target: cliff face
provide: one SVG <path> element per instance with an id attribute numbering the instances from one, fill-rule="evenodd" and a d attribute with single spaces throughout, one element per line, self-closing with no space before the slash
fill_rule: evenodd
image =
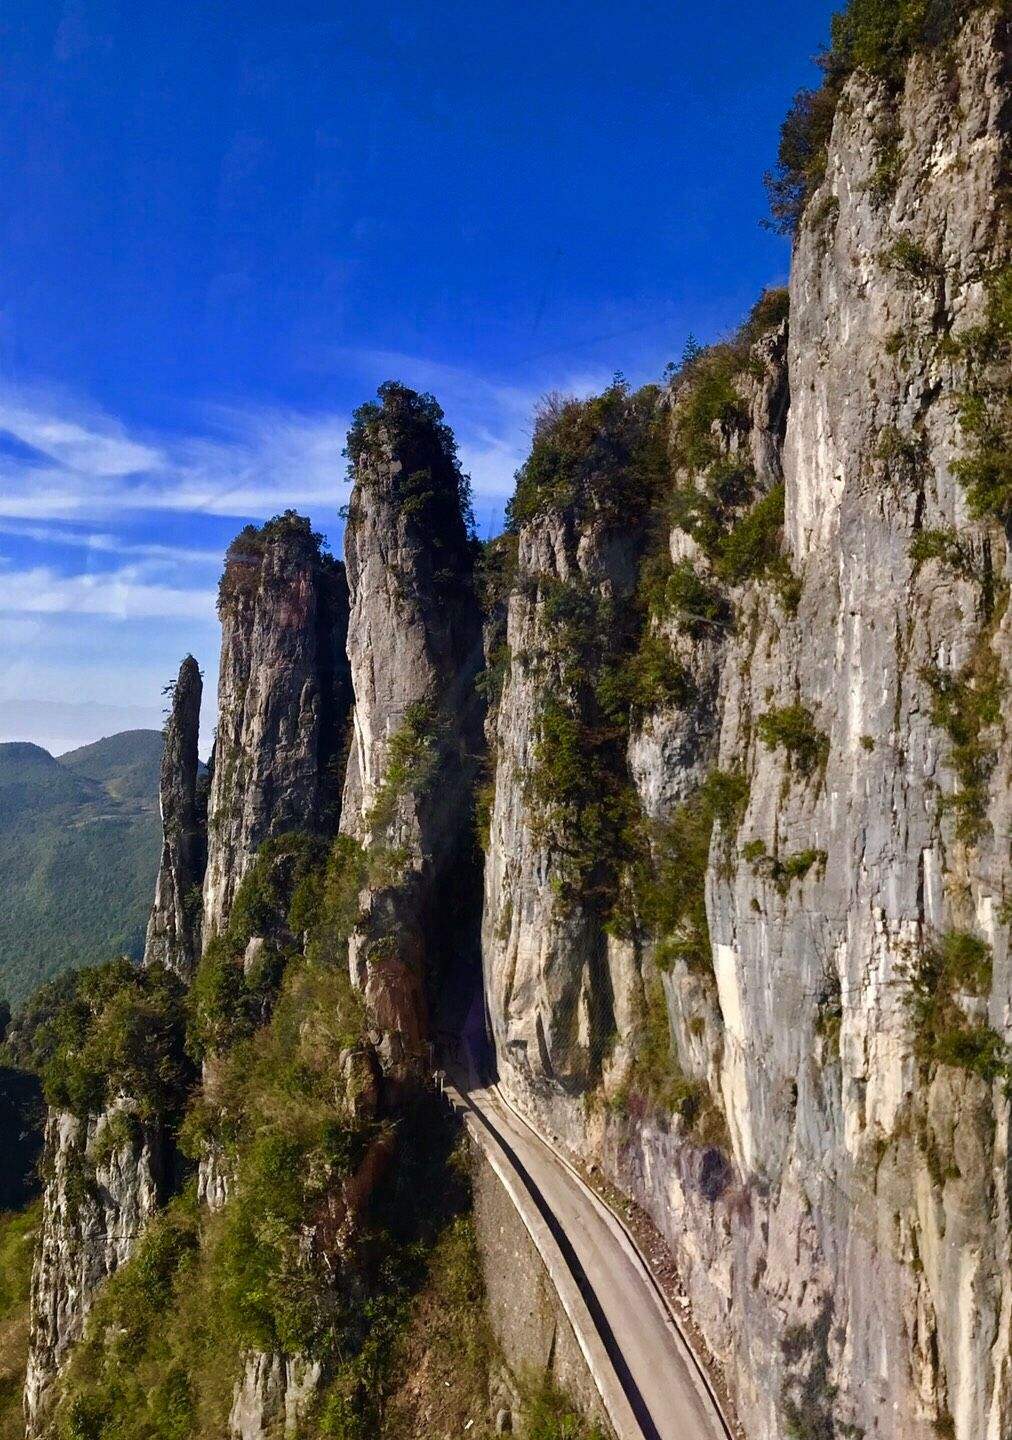
<path id="1" fill-rule="evenodd" d="M 183 660 L 172 694 L 160 774 L 160 804 L 163 832 L 163 845 L 152 910 L 147 929 L 144 964 L 160 961 L 184 978 L 190 974 L 200 951 L 201 888 L 206 860 L 206 817 L 198 800 L 199 757 L 198 746 L 202 680 L 196 660 L 189 655 Z"/>
<path id="2" fill-rule="evenodd" d="M 219 722 L 215 741 L 208 817 L 208 852 L 203 901 L 203 945 L 225 928 L 235 892 L 263 840 L 289 830 L 330 830 L 337 817 L 340 791 L 339 762 L 349 703 L 346 661 L 347 599 L 343 567 L 323 554 L 308 521 L 289 512 L 258 529 L 247 527 L 229 547 L 219 598 L 222 638 L 218 693 Z"/>
<path id="3" fill-rule="evenodd" d="M 368 857 L 349 956 L 353 977 L 364 994 L 386 1066 L 395 1069 L 419 1062 L 431 1033 L 430 1013 L 452 1004 L 458 969 L 471 963 L 477 980 L 476 932 L 480 877 L 476 866 L 471 801 L 481 723 L 473 683 L 481 661 L 481 620 L 474 587 L 474 546 L 467 527 L 468 500 L 452 438 L 435 403 L 393 384 L 381 389 L 381 403 L 360 409 L 349 442 L 354 481 L 344 541 L 351 604 L 348 649 L 354 695 L 354 728 L 340 828 Z"/>
<path id="4" fill-rule="evenodd" d="M 477 983 L 477 935 L 500 1081 L 518 1105 L 642 1204 L 669 1242 L 698 1327 L 721 1366 L 751 1439 L 1004 1440 L 1012 1431 L 1012 1262 L 1008 1154 L 1012 971 L 1008 956 L 1010 803 L 1007 430 L 1009 241 L 1004 212 L 1009 110 L 1006 23 L 980 6 L 952 47 L 912 59 L 899 89 L 857 70 L 841 93 L 824 169 L 797 236 L 788 295 L 767 294 L 736 338 L 686 359 L 668 385 L 545 404 L 512 505 L 510 530 L 486 559 L 489 786 L 474 794 L 482 751 L 481 628 L 467 485 L 436 402 L 393 384 L 355 415 L 344 571 L 292 513 L 243 533 L 229 549 L 220 600 L 223 640 L 205 872 L 196 755 L 200 676 L 188 658 L 175 688 L 161 785 L 165 841 L 144 971 L 122 970 L 56 1033 L 56 1077 L 70 1098 L 50 1112 L 26 1405 L 31 1435 L 41 1433 L 58 1372 L 103 1279 L 127 1260 L 165 1195 L 168 1143 L 185 1109 L 200 1202 L 228 1242 L 208 1245 L 182 1206 L 171 1261 L 232 1302 L 234 1388 L 221 1408 L 219 1358 L 186 1354 L 187 1317 L 164 1311 L 196 1431 L 206 1403 L 236 1438 L 298 1430 L 310 1401 L 371 1418 L 363 1319 L 384 1295 L 373 1202 L 382 1189 L 408 1249 L 419 1237 L 417 1196 L 442 1184 L 418 1087 L 444 1034 L 459 1035 Z M 151 1396 L 161 1381 L 157 1336 L 134 1337 Z M 488 801 L 483 910 L 473 841 Z M 202 925 L 192 904 L 203 874 Z"/>
<path id="5" fill-rule="evenodd" d="M 26 1432 L 28 1438 L 45 1432 L 57 1374 L 82 1333 L 89 1309 L 101 1285 L 130 1255 L 165 1194 L 165 1163 L 159 1131 L 140 1122 L 127 1101 L 84 1121 L 69 1113 L 51 1110 L 47 1121 L 42 1166 L 45 1183 L 42 1222 L 32 1281 L 30 1346 L 24 1396 Z"/>
<path id="6" fill-rule="evenodd" d="M 661 405 L 672 448 L 671 507 L 660 506 L 672 565 L 644 629 L 669 641 L 668 699 L 632 711 L 623 778 L 635 793 L 656 890 L 636 882 L 637 848 L 630 845 L 631 907 L 598 865 L 572 886 L 574 838 L 591 813 L 558 764 L 542 786 L 547 758 L 579 727 L 601 718 L 601 699 L 579 686 L 569 634 L 557 654 L 561 579 L 570 605 L 630 594 L 636 538 L 602 520 L 592 483 L 574 496 L 556 486 L 518 529 L 518 579 L 509 602 L 510 663 L 495 723 L 496 790 L 486 871 L 485 973 L 502 1079 L 515 1098 L 638 1197 L 671 1241 L 704 1335 L 725 1366 L 749 1435 L 860 1433 L 897 1440 L 952 1432 L 961 1440 L 997 1440 L 1011 1428 L 1008 1115 L 1002 1068 L 1011 1027 L 1007 932 L 1009 773 L 1002 700 L 1008 682 L 1007 553 L 1001 503 L 988 504 L 984 430 L 1007 387 L 1007 356 L 997 338 L 1009 239 L 998 200 L 1007 177 L 1008 102 L 1005 24 L 988 11 L 972 18 L 948 54 L 913 58 L 900 94 L 858 71 L 838 106 L 824 180 L 809 205 L 792 260 L 789 340 L 774 326 L 750 344 L 722 406 L 705 410 L 716 371 L 697 359 Z M 774 497 L 783 470 L 784 540 L 779 554 L 742 576 L 743 520 Z M 667 1090 L 641 1073 L 661 1023 L 675 1041 Z M 683 894 L 702 819 L 709 853 L 697 895 Z M 751 510 L 733 493 L 744 455 Z"/>

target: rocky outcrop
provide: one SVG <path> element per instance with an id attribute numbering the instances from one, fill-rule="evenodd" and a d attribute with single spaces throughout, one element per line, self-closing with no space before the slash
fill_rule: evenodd
<path id="1" fill-rule="evenodd" d="M 188 655 L 182 663 L 172 693 L 160 773 L 160 806 L 163 830 L 163 845 L 152 910 L 147 929 L 144 962 L 149 965 L 159 960 L 183 978 L 189 977 L 200 951 L 201 888 L 206 860 L 206 815 L 198 798 L 199 770 L 198 744 L 202 680 L 196 660 Z"/>
<path id="2" fill-rule="evenodd" d="M 354 726 L 340 829 L 369 856 L 359 920 L 349 948 L 352 974 L 365 996 L 387 1069 L 409 1068 L 424 1056 L 432 1009 L 452 1003 L 462 970 L 477 978 L 476 925 L 480 882 L 471 821 L 471 797 L 482 724 L 473 681 L 481 663 L 481 622 L 474 586 L 475 544 L 469 532 L 469 500 L 451 436 L 434 401 L 394 384 L 380 390 L 381 404 L 361 408 L 349 439 L 354 483 L 347 519 L 345 553 L 351 604 L 348 649 L 354 695 Z"/>
<path id="3" fill-rule="evenodd" d="M 741 581 L 729 548 L 715 559 L 698 507 L 686 514 L 677 464 L 671 483 L 684 504 L 669 537 L 680 601 L 667 627 L 684 689 L 631 724 L 626 760 L 640 808 L 683 860 L 701 777 L 713 769 L 727 784 L 715 809 L 705 881 L 706 957 L 682 917 L 670 934 L 612 910 L 606 931 L 582 889 L 566 904 L 566 849 L 531 797 L 548 700 L 565 678 L 557 654 L 539 671 L 530 658 L 549 645 L 553 575 L 605 596 L 630 588 L 628 539 L 605 545 L 596 513 L 554 503 L 519 528 L 519 579 L 509 604 L 510 666 L 495 725 L 498 761 L 486 879 L 485 966 L 502 1079 L 517 1101 L 639 1199 L 671 1241 L 699 1326 L 722 1363 L 750 1437 L 863 1433 L 870 1440 L 1000 1440 L 1011 1428 L 1008 1102 L 1001 1069 L 1012 1032 L 1007 940 L 1009 757 L 1002 707 L 1010 670 L 1005 528 L 968 501 L 988 387 L 1007 395 L 1007 368 L 996 375 L 995 296 L 1010 256 L 1000 197 L 1006 175 L 1009 113 L 1005 23 L 988 9 L 977 11 L 950 52 L 913 58 L 900 93 L 857 71 L 838 106 L 824 182 L 811 200 L 795 249 L 790 286 L 786 433 L 777 422 L 776 334 L 735 383 L 747 427 L 714 418 L 706 470 L 712 492 L 732 473 L 725 462 L 746 438 L 758 495 L 785 479 L 783 564 Z M 635 1065 L 648 1048 L 651 990 L 662 996 L 677 1051 L 677 1104 L 637 1096 Z M 669 412 L 673 435 L 690 397 L 676 389 Z M 670 896 L 684 868 L 662 872 Z"/>
<path id="4" fill-rule="evenodd" d="M 91 1303 L 104 1280 L 126 1261 L 162 1199 L 166 1180 L 164 1151 L 158 1131 L 142 1124 L 127 1100 L 98 1115 L 84 1120 L 65 1112 L 51 1111 L 47 1122 L 42 1167 L 45 1183 L 41 1232 L 32 1279 L 30 1348 L 24 1396 L 26 1433 L 30 1438 L 44 1433 L 56 1379 L 75 1342 L 80 1338 Z"/>
<path id="5" fill-rule="evenodd" d="M 236 1440 L 260 1440 L 267 1435 L 282 1433 L 287 1437 L 298 1433 L 299 1423 L 315 1396 L 321 1373 L 321 1365 L 307 1360 L 255 1353 L 246 1357 L 241 1377 L 236 1386 L 229 1416 L 229 1434 Z"/>
<path id="6" fill-rule="evenodd" d="M 288 512 L 258 528 L 247 526 L 229 548 L 219 594 L 222 640 L 218 692 L 218 717 L 208 818 L 208 856 L 203 898 L 203 943 L 224 929 L 235 893 L 263 840 L 290 830 L 332 832 L 340 804 L 340 762 L 350 699 L 346 664 L 347 596 L 343 566 L 321 551 L 321 541 L 304 518 Z"/>

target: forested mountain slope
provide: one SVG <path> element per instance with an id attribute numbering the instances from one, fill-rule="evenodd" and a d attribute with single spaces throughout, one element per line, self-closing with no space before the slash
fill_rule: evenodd
<path id="1" fill-rule="evenodd" d="M 0 988 L 16 1007 L 42 982 L 67 969 L 103 961 L 121 952 L 140 958 L 159 848 L 158 772 L 162 747 L 161 732 L 140 730 L 109 737 L 56 759 L 39 746 L 21 742 L 0 744 Z"/>

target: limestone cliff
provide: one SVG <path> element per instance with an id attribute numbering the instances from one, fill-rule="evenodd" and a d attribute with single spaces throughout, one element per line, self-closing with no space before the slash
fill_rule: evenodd
<path id="1" fill-rule="evenodd" d="M 45 1183 L 41 1234 L 32 1280 L 30 1346 L 24 1396 L 26 1432 L 28 1438 L 45 1432 L 55 1381 L 74 1344 L 80 1339 L 91 1303 L 104 1280 L 127 1260 L 164 1195 L 166 1179 L 164 1151 L 159 1129 L 141 1124 L 128 1101 L 83 1120 L 68 1112 L 51 1111 L 47 1123 L 42 1167 Z"/>
<path id="2" fill-rule="evenodd" d="M 198 746 L 202 680 L 196 660 L 190 655 L 183 660 L 171 696 L 171 706 L 166 725 L 160 776 L 160 805 L 163 833 L 163 845 L 152 910 L 148 924 L 144 957 L 145 965 L 160 961 L 182 977 L 189 975 L 200 951 L 200 899 L 206 856 L 206 819 L 198 795 L 199 769 Z"/>
<path id="3" fill-rule="evenodd" d="M 480 614 L 474 584 L 475 545 L 469 531 L 469 500 L 452 437 L 434 401 L 393 383 L 382 387 L 379 404 L 361 407 L 348 442 L 354 483 L 346 525 L 345 550 L 351 604 L 348 647 L 354 698 L 354 729 L 340 829 L 368 855 L 359 920 L 349 948 L 352 974 L 365 996 L 388 1068 L 418 1062 L 431 1035 L 430 1014 L 451 1004 L 459 970 L 477 962 L 475 942 L 480 882 L 473 836 L 471 797 L 481 732 L 474 680 L 482 659 Z"/>
<path id="4" fill-rule="evenodd" d="M 460 1032 L 480 965 L 501 1083 L 519 1106 L 641 1204 L 670 1243 L 696 1324 L 721 1368 L 750 1440 L 1005 1440 L 1012 1431 L 1012 1258 L 1008 1155 L 1012 1038 L 1009 679 L 1009 438 L 1008 25 L 994 6 L 973 4 L 958 36 L 884 68 L 827 65 L 833 131 L 806 170 L 788 292 L 767 292 L 737 335 L 705 352 L 692 347 L 664 384 L 544 403 L 503 536 L 477 564 L 466 479 L 436 401 L 391 383 L 355 415 L 344 568 L 293 512 L 242 533 L 229 549 L 220 594 L 222 653 L 205 856 L 195 748 L 201 677 L 188 657 L 175 687 L 161 784 L 165 840 L 145 967 L 82 978 L 39 1045 L 51 1102 L 26 1404 L 31 1435 L 43 1431 L 54 1384 L 102 1280 L 126 1260 L 179 1176 L 172 1173 L 179 1127 L 198 1166 L 197 1198 L 166 1207 L 172 1286 L 196 1279 L 231 1307 L 227 1361 L 181 1306 L 162 1310 L 189 1434 L 206 1414 L 241 1440 L 298 1429 L 314 1403 L 330 1424 L 377 1425 L 368 1324 L 404 1307 L 382 1244 L 430 1244 L 416 1198 L 451 1182 L 420 1084 L 441 1041 Z M 124 1367 L 114 1312 L 77 1393 L 111 1405 L 102 1367 Z M 159 1337 L 137 1330 L 126 1368 L 141 1366 L 137 1395 L 162 1396 Z M 487 829 L 483 903 L 474 836 Z M 389 1180 L 379 1224 L 370 1206 Z"/>
<path id="5" fill-rule="evenodd" d="M 343 567 L 321 551 L 321 542 L 306 520 L 288 511 L 258 529 L 248 525 L 229 547 L 219 593 L 222 639 L 218 691 L 218 716 L 208 814 L 208 852 L 203 901 L 203 944 L 224 929 L 236 891 L 264 839 L 291 830 L 332 830 L 340 800 L 340 760 L 349 701 L 345 653 L 348 607 Z"/>
<path id="6" fill-rule="evenodd" d="M 1007 941 L 1009 754 L 1003 712 L 1009 672 L 1007 509 L 996 476 L 1006 433 L 1009 232 L 1000 201 L 1008 178 L 1007 23 L 989 7 L 976 10 L 951 48 L 914 56 L 898 89 L 858 69 L 842 88 L 822 180 L 806 208 L 791 267 L 789 336 L 775 324 L 688 364 L 658 407 L 672 465 L 645 519 L 610 520 L 598 468 L 610 464 L 612 491 L 645 461 L 642 447 L 616 448 L 613 417 L 580 411 L 597 440 L 575 435 L 576 414 L 548 415 L 514 503 L 518 574 L 508 606 L 509 662 L 495 720 L 496 787 L 486 871 L 485 970 L 502 1080 L 518 1100 L 640 1200 L 671 1242 L 703 1333 L 723 1364 L 750 1437 L 860 1434 L 892 1440 L 1000 1440 L 1011 1428 L 1007 1055 L 1011 1017 Z M 615 789 L 603 808 L 565 761 L 567 745 Z M 602 649 L 616 604 L 641 638 Z M 668 1032 L 674 1041 L 668 1076 L 649 1073 Z M 634 687 L 615 708 L 614 679 Z"/>

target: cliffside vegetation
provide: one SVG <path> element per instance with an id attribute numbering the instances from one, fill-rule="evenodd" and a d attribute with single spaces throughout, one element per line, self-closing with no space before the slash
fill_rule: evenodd
<path id="1" fill-rule="evenodd" d="M 794 232 L 800 224 L 810 198 L 825 176 L 827 150 L 837 108 L 846 83 L 855 70 L 864 70 L 894 90 L 901 87 L 909 58 L 917 51 L 939 51 L 954 38 L 970 12 L 993 5 L 993 0 L 851 0 L 832 18 L 830 43 L 818 59 L 825 77 L 819 90 L 802 89 L 795 97 L 782 128 L 776 167 L 766 175 L 773 227 L 785 234 Z"/>
<path id="2" fill-rule="evenodd" d="M 474 518 L 470 480 L 460 469 L 455 438 L 435 398 L 390 380 L 379 387 L 377 400 L 356 408 L 347 441 L 348 477 L 366 487 L 378 456 L 396 456 L 399 465 L 394 486 L 394 500 L 399 517 L 419 534 L 424 535 L 434 554 L 433 577 L 438 589 L 449 599 L 458 594 L 462 577 L 470 573 L 470 565 L 461 563 L 463 551 L 475 552 Z M 349 524 L 356 524 L 355 496 L 345 513 Z"/>
<path id="3" fill-rule="evenodd" d="M 29 1066 L 40 1074 L 47 1103 L 80 1116 L 100 1113 L 123 1096 L 130 1097 L 141 1120 L 174 1119 L 180 1115 L 193 1074 L 183 1046 L 183 986 L 176 976 L 160 965 L 142 970 L 123 958 L 89 969 L 71 973 L 41 990 L 8 1038 L 9 1051 L 18 1062 Z"/>
<path id="4" fill-rule="evenodd" d="M 0 1215 L 0 1440 L 21 1440 L 23 1433 L 22 1394 L 28 1351 L 29 1323 L 29 1296 L 31 1273 L 42 1204 L 37 1202 L 19 1212 Z"/>
<path id="5" fill-rule="evenodd" d="M 538 418 L 531 456 L 519 474 L 508 522 L 514 534 L 549 513 L 606 531 L 612 525 L 627 543 L 639 535 L 638 579 L 632 590 L 601 589 L 588 578 L 522 577 L 520 582 L 540 603 L 545 642 L 522 662 L 558 679 L 542 707 L 530 789 L 540 834 L 561 859 L 561 884 L 572 896 L 595 897 L 608 917 L 617 901 L 622 870 L 644 850 L 642 827 L 625 766 L 630 727 L 667 702 L 692 707 L 693 680 L 672 645 L 671 625 L 695 639 L 717 639 L 734 625 L 733 586 L 768 574 L 793 603 L 796 583 L 781 552 L 783 485 L 757 497 L 755 475 L 746 447 L 737 442 L 751 423 L 738 377 L 764 371 L 752 351 L 760 339 L 778 329 L 787 314 L 785 292 L 767 292 L 733 340 L 707 350 L 693 349 L 671 378 L 667 397 L 651 385 L 633 394 L 620 380 L 593 401 L 551 400 Z M 672 561 L 668 536 L 675 525 L 696 541 L 702 562 Z"/>
<path id="6" fill-rule="evenodd" d="M 126 1437 L 173 1440 L 223 1431 L 244 1354 L 251 1350 L 299 1355 L 322 1363 L 325 1383 L 314 1409 L 311 1432 L 346 1440 L 414 1432 L 384 1428 L 387 1403 L 406 1379 L 399 1368 L 412 1344 L 447 1345 L 445 1305 L 456 1315 L 478 1385 L 488 1361 L 466 1229 L 467 1176 L 453 1157 L 453 1134 L 436 1101 L 420 1096 L 394 1129 L 376 1108 L 376 1079 L 362 1043 L 365 1014 L 349 983 L 344 945 L 355 914 L 344 839 L 330 853 L 307 835 L 267 841 L 238 893 L 228 933 L 208 948 L 184 1006 L 182 987 L 169 973 L 114 963 L 63 982 L 61 997 L 39 997 L 30 1044 L 52 1103 L 98 1112 L 121 1092 L 131 1095 L 142 1115 L 166 1121 L 195 1162 L 213 1145 L 230 1180 L 228 1199 L 217 1213 L 197 1205 L 192 1179 L 147 1230 L 134 1255 L 104 1287 L 61 1386 L 56 1429 L 68 1440 Z M 268 980 L 242 963 L 253 930 L 272 947 Z M 412 1335 L 416 1304 L 432 1284 L 440 1291 L 438 1305 L 430 1297 L 425 1333 Z M 182 1047 L 186 1036 L 191 1055 L 204 1061 L 205 1084 L 199 1088 Z M 421 1192 L 434 1202 L 418 1207 Z"/>

